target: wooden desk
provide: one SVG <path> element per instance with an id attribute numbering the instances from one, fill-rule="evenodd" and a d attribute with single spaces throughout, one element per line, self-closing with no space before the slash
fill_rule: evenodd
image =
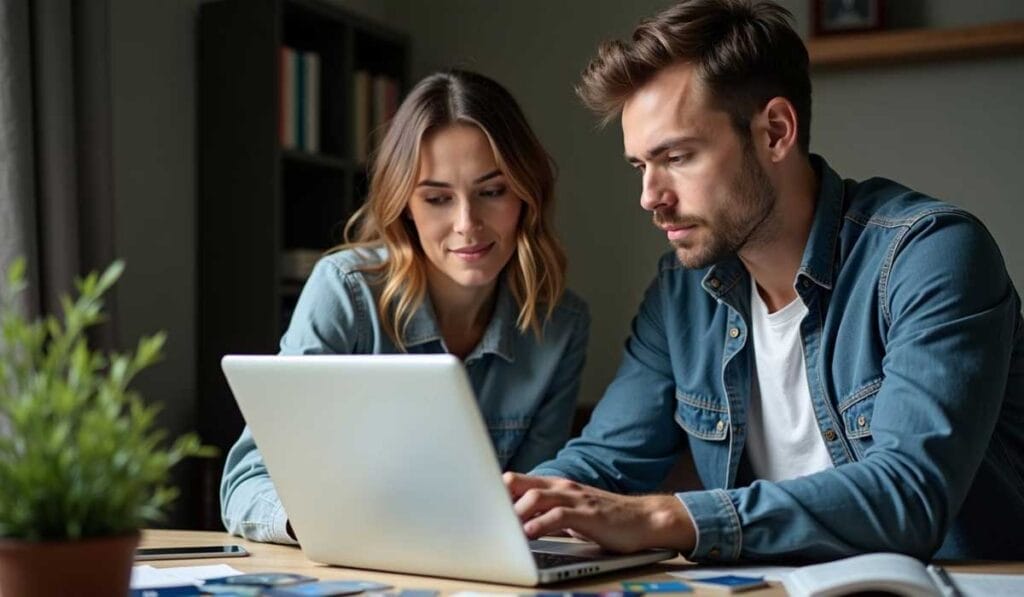
<path id="1" fill-rule="evenodd" d="M 513 593 L 535 593 L 541 589 L 421 576 L 409 575 L 336 567 L 312 562 L 305 557 L 298 547 L 250 542 L 221 532 L 162 530 L 148 530 L 143 532 L 141 547 L 168 547 L 240 544 L 250 552 L 250 557 L 209 559 L 169 560 L 142 562 L 159 568 L 166 567 L 193 566 L 224 563 L 244 572 L 288 572 L 308 575 L 324 580 L 356 579 L 377 581 L 391 585 L 398 589 L 421 589 L 436 590 L 446 594 L 462 591 Z M 590 592 L 621 590 L 621 581 L 662 581 L 676 579 L 665 573 L 684 569 L 693 565 L 682 558 L 677 558 L 666 562 L 553 585 L 547 585 L 542 591 L 553 592 L 571 591 Z M 1024 562 L 974 562 L 945 565 L 948 570 L 960 572 L 1001 573 L 1024 574 Z M 785 592 L 779 584 L 766 589 L 741 593 L 752 596 L 784 596 Z M 717 592 L 698 589 L 691 595 L 722 595 Z"/>

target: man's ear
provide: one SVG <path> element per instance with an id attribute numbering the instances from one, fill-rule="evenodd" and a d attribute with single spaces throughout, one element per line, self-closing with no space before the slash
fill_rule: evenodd
<path id="1" fill-rule="evenodd" d="M 798 117 L 794 107 L 790 101 L 783 97 L 775 97 L 768 101 L 761 113 L 761 120 L 768 137 L 768 157 L 774 162 L 782 161 L 798 144 Z"/>

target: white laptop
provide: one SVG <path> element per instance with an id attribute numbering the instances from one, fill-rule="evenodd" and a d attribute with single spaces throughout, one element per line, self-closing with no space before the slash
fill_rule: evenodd
<path id="1" fill-rule="evenodd" d="M 529 586 L 651 563 L 673 557 L 674 551 L 654 550 L 628 555 L 603 553 L 596 545 L 551 541 L 527 541 L 513 508 L 491 443 L 460 360 L 449 355 L 300 356 L 228 356 L 221 361 L 228 382 L 258 445 L 303 551 L 312 560 L 341 566 L 470 579 Z"/>

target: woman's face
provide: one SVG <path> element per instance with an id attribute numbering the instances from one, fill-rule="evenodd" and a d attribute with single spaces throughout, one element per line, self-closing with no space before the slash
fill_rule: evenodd
<path id="1" fill-rule="evenodd" d="M 428 133 L 421 142 L 420 168 L 415 189 L 408 205 L 408 215 L 413 221 L 428 262 L 428 276 L 432 284 L 455 285 L 465 288 L 490 289 L 516 249 L 516 233 L 523 202 L 511 192 L 506 178 L 497 165 L 489 140 L 479 127 L 468 124 L 456 124 Z"/>

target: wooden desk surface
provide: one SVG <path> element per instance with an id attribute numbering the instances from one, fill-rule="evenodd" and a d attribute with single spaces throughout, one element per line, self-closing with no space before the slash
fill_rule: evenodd
<path id="1" fill-rule="evenodd" d="M 158 568 L 203 565 L 222 563 L 244 572 L 288 572 L 308 575 L 324 580 L 357 579 L 377 581 L 391 585 L 398 589 L 421 589 L 436 590 L 444 594 L 463 591 L 510 593 L 561 592 L 565 591 L 592 592 L 620 590 L 622 581 L 662 581 L 676 579 L 665 573 L 682 570 L 693 565 L 681 557 L 661 563 L 548 586 L 543 589 L 467 581 L 336 567 L 313 562 L 307 559 L 298 547 L 252 542 L 220 532 L 169 530 L 145 530 L 143 534 L 141 547 L 170 547 L 237 544 L 244 546 L 251 555 L 247 557 L 209 559 L 165 560 L 142 562 Z M 959 572 L 1002 573 L 1024 574 L 1024 562 L 974 562 L 945 565 L 948 570 Z M 741 593 L 752 596 L 784 596 L 785 592 L 780 585 L 773 584 L 770 588 Z M 718 592 L 698 589 L 691 595 L 722 595 Z"/>

